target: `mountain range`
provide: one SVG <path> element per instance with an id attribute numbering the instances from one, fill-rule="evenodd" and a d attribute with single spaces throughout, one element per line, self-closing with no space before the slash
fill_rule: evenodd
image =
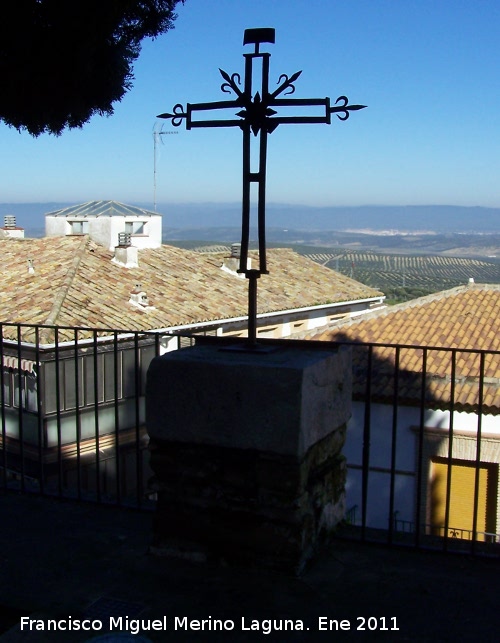
<path id="1" fill-rule="evenodd" d="M 267 206 L 267 223 L 269 227 L 291 230 L 320 231 L 352 231 L 390 234 L 397 232 L 473 233 L 484 234 L 500 232 L 500 208 L 471 206 L 435 205 L 383 206 L 310 206 L 272 203 Z M 159 203 L 156 210 L 163 215 L 164 229 L 187 230 L 227 227 L 239 228 L 241 219 L 241 205 L 237 203 Z M 0 226 L 4 215 L 11 214 L 16 216 L 17 225 L 25 228 L 27 236 L 41 236 L 44 232 L 44 215 L 48 212 L 66 207 L 75 203 L 48 202 L 44 203 L 0 203 Z M 133 203 L 146 209 L 153 210 L 152 203 Z"/>

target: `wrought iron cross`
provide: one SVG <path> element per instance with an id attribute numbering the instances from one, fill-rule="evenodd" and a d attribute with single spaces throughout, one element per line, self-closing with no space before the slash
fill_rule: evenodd
<path id="1" fill-rule="evenodd" d="M 241 76 L 237 73 L 230 74 L 219 69 L 224 82 L 221 86 L 221 91 L 236 96 L 231 100 L 192 104 L 186 103 L 186 109 L 180 104 L 175 105 L 172 113 L 159 114 L 158 118 L 170 119 L 173 126 L 178 127 L 185 120 L 187 129 L 213 127 L 239 127 L 243 133 L 243 183 L 241 253 L 238 272 L 243 273 L 249 281 L 248 310 L 248 340 L 251 345 L 255 345 L 257 308 L 257 280 L 261 274 L 267 274 L 265 226 L 265 206 L 267 138 L 280 124 L 293 123 L 331 123 L 331 114 L 335 113 L 340 120 L 347 120 L 351 111 L 363 109 L 365 105 L 349 105 L 347 96 L 340 96 L 332 107 L 329 98 L 283 98 L 295 92 L 295 82 L 303 72 L 299 71 L 288 77 L 285 73 L 279 77 L 278 86 L 272 93 L 269 89 L 269 73 L 270 53 L 260 52 L 260 43 L 275 43 L 275 30 L 271 28 L 245 29 L 243 45 L 254 44 L 254 52 L 243 54 L 245 61 L 244 87 L 240 90 Z M 250 230 L 251 188 L 252 182 L 258 185 L 257 213 L 259 269 L 248 268 L 248 255 Z M 274 107 L 316 106 L 324 108 L 324 113 L 317 116 L 280 116 Z M 193 113 L 201 111 L 223 110 L 224 109 L 240 109 L 230 119 L 193 120 Z M 259 148 L 258 171 L 252 172 L 251 167 L 251 133 L 259 137 Z M 253 93 L 254 61 L 261 59 L 262 68 L 260 92 Z"/>

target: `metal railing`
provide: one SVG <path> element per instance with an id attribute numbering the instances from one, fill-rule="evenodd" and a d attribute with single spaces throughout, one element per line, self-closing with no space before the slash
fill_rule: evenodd
<path id="1" fill-rule="evenodd" d="M 476 534 L 470 529 L 448 526 L 448 537 L 451 538 L 470 541 L 474 539 L 489 543 L 500 543 L 500 534 L 488 532 L 476 532 Z M 416 530 L 415 522 L 394 518 L 394 527 L 395 531 L 407 534 L 414 534 Z M 420 529 L 425 533 L 435 535 L 444 538 L 445 534 L 445 529 L 443 525 L 437 525 L 428 523 L 421 525 Z"/>
<path id="2" fill-rule="evenodd" d="M 471 553 L 487 551 L 498 554 L 500 525 L 499 484 L 500 385 L 500 351 L 346 342 L 352 351 L 352 412 L 344 452 L 348 463 L 346 506 L 350 507 L 339 536 L 417 547 L 438 546 L 445 550 L 464 549 Z M 0 488 L 144 508 L 154 507 L 145 418 L 145 381 L 147 368 L 153 356 L 197 342 L 241 343 L 242 339 L 174 335 L 163 332 L 143 332 L 109 329 L 69 328 L 0 323 Z M 327 343 L 302 340 L 261 340 L 263 344 L 303 346 L 325 350 Z M 351 373 L 345 374 L 350 387 Z"/>
<path id="3" fill-rule="evenodd" d="M 498 501 L 499 480 L 500 400 L 500 352 L 462 348 L 345 342 L 351 344 L 353 355 L 353 412 L 344 449 L 348 467 L 347 486 L 347 504 L 358 509 L 354 516 L 355 529 L 348 515 L 346 533 L 363 541 L 373 540 L 390 544 L 407 544 L 417 548 L 434 547 L 450 550 L 499 554 L 500 509 Z"/>
<path id="4" fill-rule="evenodd" d="M 162 334 L 110 329 L 73 328 L 0 323 L 0 412 L 0 488 L 64 497 L 145 508 L 151 504 L 148 489 L 149 470 L 147 453 L 148 439 L 145 427 L 145 376 L 150 360 L 161 352 Z"/>

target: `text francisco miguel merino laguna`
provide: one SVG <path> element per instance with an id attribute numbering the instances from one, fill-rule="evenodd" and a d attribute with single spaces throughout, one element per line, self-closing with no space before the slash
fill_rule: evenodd
<path id="1" fill-rule="evenodd" d="M 233 631 L 237 626 L 237 621 L 230 619 L 215 619 L 210 616 L 205 619 L 199 620 L 186 617 L 170 617 L 164 616 L 160 619 L 141 619 L 125 617 L 111 617 L 106 622 L 99 619 L 77 619 L 70 616 L 62 619 L 34 619 L 27 617 L 22 617 L 20 621 L 20 629 L 26 631 L 99 631 L 103 629 L 111 631 L 127 631 L 134 635 L 147 631 Z M 352 629 L 361 630 L 374 630 L 393 631 L 398 630 L 396 618 L 376 617 L 367 618 L 359 617 L 353 622 L 347 619 L 333 619 L 326 617 L 318 617 L 315 630 L 322 631 L 348 630 Z M 301 619 L 251 619 L 243 617 L 238 622 L 241 631 L 257 631 L 264 635 L 276 631 L 289 631 L 310 630 Z"/>

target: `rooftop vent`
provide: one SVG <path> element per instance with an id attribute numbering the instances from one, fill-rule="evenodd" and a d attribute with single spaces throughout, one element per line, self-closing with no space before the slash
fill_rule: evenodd
<path id="1" fill-rule="evenodd" d="M 16 217 L 13 215 L 4 215 L 4 227 L 0 229 L 0 237 L 5 238 L 24 238 L 24 229 L 17 226 L 16 221 Z"/>
<path id="2" fill-rule="evenodd" d="M 127 232 L 121 232 L 119 233 L 118 234 L 118 247 L 130 247 L 131 245 L 131 233 Z"/>
<path id="3" fill-rule="evenodd" d="M 222 270 L 226 271 L 239 277 L 244 278 L 244 274 L 238 272 L 240 266 L 241 244 L 239 243 L 232 243 L 231 246 L 231 252 L 230 256 L 225 258 L 222 267 L 221 265 Z M 251 269 L 251 259 L 247 257 L 247 269 Z"/>
<path id="4" fill-rule="evenodd" d="M 136 283 L 134 289 L 130 295 L 129 303 L 144 309 L 145 308 L 151 308 L 149 304 L 149 300 L 146 293 L 143 289 L 141 283 Z"/>

